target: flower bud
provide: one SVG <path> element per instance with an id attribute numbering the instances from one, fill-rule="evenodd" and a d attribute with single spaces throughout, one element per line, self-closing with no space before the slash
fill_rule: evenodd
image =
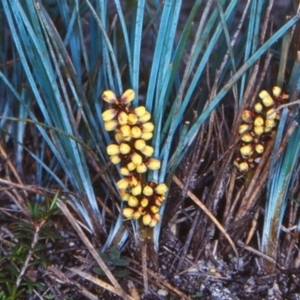
<path id="1" fill-rule="evenodd" d="M 146 145 L 143 149 L 139 150 L 146 156 L 149 157 L 153 155 L 154 149 L 153 147 Z"/>
<path id="2" fill-rule="evenodd" d="M 242 134 L 246 132 L 250 129 L 250 125 L 248 124 L 243 124 L 241 125 L 240 125 L 239 129 L 239 133 Z"/>
<path id="3" fill-rule="evenodd" d="M 254 109 L 256 113 L 261 113 L 263 109 L 263 105 L 259 102 L 254 105 Z"/>
<path id="4" fill-rule="evenodd" d="M 120 163 L 121 162 L 121 158 L 117 155 L 114 155 L 110 156 L 110 159 L 113 164 L 115 164 L 115 165 Z"/>
<path id="5" fill-rule="evenodd" d="M 122 125 L 120 128 L 121 133 L 122 133 L 124 138 L 129 137 L 130 137 L 131 131 L 131 129 L 129 125 Z"/>
<path id="6" fill-rule="evenodd" d="M 154 205 L 150 207 L 151 212 L 153 213 L 157 213 L 159 210 L 160 209 L 156 206 Z"/>
<path id="7" fill-rule="evenodd" d="M 120 190 L 121 198 L 123 201 L 128 201 L 131 195 L 124 190 Z"/>
<path id="8" fill-rule="evenodd" d="M 143 194 L 146 196 L 152 196 L 153 195 L 153 191 L 152 187 L 151 187 L 148 185 L 146 185 L 143 189 Z"/>
<path id="9" fill-rule="evenodd" d="M 276 127 L 277 123 L 276 125 L 276 120 L 272 119 L 267 119 L 265 123 L 265 127 L 269 128 L 273 128 Z"/>
<path id="10" fill-rule="evenodd" d="M 160 169 L 161 165 L 160 161 L 158 159 L 152 158 L 150 158 L 148 159 L 146 164 L 149 169 L 152 170 L 156 170 Z"/>
<path id="11" fill-rule="evenodd" d="M 120 153 L 123 154 L 127 154 L 131 151 L 131 147 L 129 145 L 125 143 L 121 143 L 119 147 L 120 149 Z"/>
<path id="12" fill-rule="evenodd" d="M 263 126 L 264 124 L 264 119 L 260 116 L 259 116 L 255 118 L 254 122 L 254 126 Z"/>
<path id="13" fill-rule="evenodd" d="M 120 102 L 123 104 L 129 104 L 133 99 L 134 101 L 135 96 L 135 92 L 131 89 L 127 89 L 123 94 L 121 97 Z"/>
<path id="14" fill-rule="evenodd" d="M 148 214 L 143 215 L 142 220 L 144 225 L 149 225 L 151 221 L 151 218 L 150 214 L 146 213 Z"/>
<path id="15" fill-rule="evenodd" d="M 140 151 L 144 149 L 146 146 L 146 142 L 144 140 L 140 139 L 139 139 L 135 141 L 134 145 L 135 149 L 140 150 Z"/>
<path id="16" fill-rule="evenodd" d="M 118 114 L 118 121 L 119 125 L 126 125 L 128 121 L 128 116 L 126 112 L 122 111 Z"/>
<path id="17" fill-rule="evenodd" d="M 253 152 L 253 148 L 251 144 L 247 144 L 249 145 L 246 145 L 240 148 L 240 152 L 243 157 L 247 157 L 251 155 Z"/>
<path id="18" fill-rule="evenodd" d="M 273 120 L 275 120 L 276 119 L 278 114 L 276 110 L 273 108 L 269 109 L 266 113 L 266 119 Z"/>
<path id="19" fill-rule="evenodd" d="M 140 123 L 144 123 L 147 122 L 151 119 L 151 115 L 147 110 L 144 115 L 138 118 L 138 120 Z"/>
<path id="20" fill-rule="evenodd" d="M 241 136 L 241 140 L 246 143 L 249 143 L 253 141 L 253 136 L 252 138 L 251 134 L 247 133 Z"/>
<path id="21" fill-rule="evenodd" d="M 137 173 L 141 173 L 139 174 L 144 173 L 147 171 L 147 166 L 143 163 L 141 164 L 137 166 L 136 165 L 136 169 Z"/>
<path id="22" fill-rule="evenodd" d="M 137 207 L 139 205 L 139 201 L 137 197 L 133 196 L 130 196 L 128 200 L 128 205 L 131 207 Z"/>
<path id="23" fill-rule="evenodd" d="M 111 90 L 107 90 L 103 92 L 102 97 L 103 100 L 109 103 L 113 103 L 116 102 L 116 96 Z"/>
<path id="24" fill-rule="evenodd" d="M 140 218 L 142 214 L 140 211 L 135 211 L 132 217 L 132 218 L 136 220 Z"/>
<path id="25" fill-rule="evenodd" d="M 131 155 L 131 158 L 132 162 L 136 165 L 140 165 L 142 162 L 142 156 L 135 152 Z"/>
<path id="26" fill-rule="evenodd" d="M 136 169 L 136 165 L 132 162 L 129 162 L 127 165 L 128 170 L 131 171 L 135 170 Z"/>
<path id="27" fill-rule="evenodd" d="M 262 90 L 259 94 L 260 99 L 261 98 L 263 103 L 265 107 L 269 107 L 273 105 L 274 104 L 274 100 L 273 99 L 270 95 L 266 90 Z"/>
<path id="28" fill-rule="evenodd" d="M 145 132 L 152 132 L 154 129 L 154 124 L 151 122 L 147 122 L 141 125 L 142 129 L 143 134 Z"/>
<path id="29" fill-rule="evenodd" d="M 129 168 L 123 167 L 121 168 L 120 169 L 120 174 L 124 176 L 128 176 L 131 175 L 130 171 L 127 169 Z"/>
<path id="30" fill-rule="evenodd" d="M 244 110 L 242 113 L 242 120 L 247 123 L 251 123 L 252 122 L 253 114 L 250 110 Z"/>
<path id="31" fill-rule="evenodd" d="M 115 135 L 115 139 L 118 144 L 120 144 L 124 139 L 123 134 L 121 132 L 117 132 Z"/>
<path id="32" fill-rule="evenodd" d="M 141 117 L 146 113 L 146 108 L 144 106 L 141 106 L 137 107 L 134 109 L 135 113 L 139 119 Z"/>
<path id="33" fill-rule="evenodd" d="M 135 187 L 139 184 L 140 184 L 138 179 L 134 176 L 131 176 L 129 179 L 129 183 L 131 187 Z"/>
<path id="34" fill-rule="evenodd" d="M 165 199 L 165 197 L 163 196 L 156 196 L 155 199 L 155 204 L 159 207 L 160 207 Z"/>
<path id="35" fill-rule="evenodd" d="M 264 127 L 264 133 L 268 133 L 272 131 L 274 129 L 271 127 Z"/>
<path id="36" fill-rule="evenodd" d="M 124 178 L 122 179 L 117 182 L 117 186 L 119 190 L 123 190 L 127 189 L 128 185 L 129 187 L 129 182 L 127 178 Z"/>
<path id="37" fill-rule="evenodd" d="M 137 126 L 133 126 L 131 129 L 131 136 L 134 138 L 140 138 L 142 135 L 142 130 Z"/>
<path id="38" fill-rule="evenodd" d="M 153 220 L 159 221 L 161 218 L 160 214 L 159 213 L 155 213 L 152 217 Z"/>
<path id="39" fill-rule="evenodd" d="M 168 189 L 169 188 L 165 185 L 167 184 L 162 183 L 158 185 L 155 187 L 155 192 L 160 195 L 165 195 L 167 193 Z"/>
<path id="40" fill-rule="evenodd" d="M 155 227 L 158 222 L 156 219 L 151 219 L 151 222 L 147 225 L 150 227 Z"/>
<path id="41" fill-rule="evenodd" d="M 262 126 L 255 126 L 253 130 L 255 133 L 255 134 L 259 136 L 263 134 L 264 132 L 264 127 Z"/>
<path id="42" fill-rule="evenodd" d="M 272 90 L 272 92 L 275 97 L 279 97 L 281 93 L 281 88 L 278 86 L 274 86 Z"/>
<path id="43" fill-rule="evenodd" d="M 256 144 L 258 145 L 255 145 L 255 150 L 258 154 L 262 154 L 264 150 L 264 146 L 260 144 Z"/>
<path id="44" fill-rule="evenodd" d="M 142 190 L 141 184 L 140 183 L 136 185 L 137 186 L 132 187 L 131 194 L 132 192 L 132 195 L 136 196 L 141 194 Z"/>
<path id="45" fill-rule="evenodd" d="M 112 121 L 110 120 L 114 119 L 117 114 L 118 111 L 115 109 L 109 109 L 107 110 L 102 113 L 102 117 L 103 121 L 107 122 L 108 121 Z"/>
<path id="46" fill-rule="evenodd" d="M 137 114 L 131 113 L 129 114 L 128 115 L 128 124 L 131 125 L 135 125 L 137 123 L 138 119 L 139 118 L 135 115 Z"/>
<path id="47" fill-rule="evenodd" d="M 108 155 L 113 156 L 113 155 L 117 155 L 121 152 L 120 151 L 119 145 L 115 144 L 110 144 L 112 145 L 108 145 L 106 149 L 108 154 Z"/>
<path id="48" fill-rule="evenodd" d="M 143 198 L 140 203 L 140 204 L 143 208 L 147 207 L 149 202 L 148 198 Z"/>
<path id="49" fill-rule="evenodd" d="M 247 162 L 241 162 L 238 166 L 240 172 L 247 172 L 249 170 L 249 166 Z"/>
<path id="50" fill-rule="evenodd" d="M 151 132 L 143 132 L 141 136 L 140 137 L 145 140 L 149 140 L 153 137 L 153 133 Z"/>
<path id="51" fill-rule="evenodd" d="M 127 207 L 123 209 L 123 216 L 128 219 L 131 219 L 133 215 L 134 211 L 134 209 Z"/>
<path id="52" fill-rule="evenodd" d="M 118 121 L 113 119 L 114 120 L 112 120 L 105 122 L 104 123 L 104 127 L 106 131 L 112 131 L 116 129 L 118 125 Z"/>

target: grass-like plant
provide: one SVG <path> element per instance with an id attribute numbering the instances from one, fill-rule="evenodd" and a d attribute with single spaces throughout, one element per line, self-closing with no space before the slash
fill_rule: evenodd
<path id="1" fill-rule="evenodd" d="M 296 23 L 300 16 L 297 12 L 283 25 L 272 32 L 267 32 L 273 1 L 245 1 L 242 15 L 238 15 L 239 1 L 208 1 L 194 0 L 186 16 L 182 15 L 183 0 L 149 1 L 90 0 L 78 1 L 1 0 L 1 25 L 0 114 L 1 140 L 5 148 L 11 147 L 19 176 L 11 180 L 24 184 L 29 170 L 35 185 L 68 192 L 67 203 L 77 212 L 90 234 L 100 241 L 103 251 L 115 244 L 122 247 L 129 236 L 148 241 L 158 253 L 160 232 L 170 223 L 179 223 L 179 211 L 187 214 L 183 205 L 186 195 L 194 199 L 193 189 L 197 183 L 205 200 L 194 200 L 193 228 L 202 232 L 186 238 L 186 254 L 191 243 L 203 245 L 194 254 L 198 257 L 211 236 L 204 234 L 209 227 L 220 228 L 237 253 L 233 242 L 241 238 L 258 208 L 268 176 L 268 199 L 266 208 L 262 250 L 267 254 L 272 255 L 268 249 L 270 232 L 269 224 L 276 219 L 276 243 L 279 239 L 279 228 L 289 195 L 299 172 L 299 145 L 295 142 L 299 135 L 298 128 L 277 162 L 277 154 L 287 129 L 284 122 L 287 118 L 286 109 L 282 114 L 277 136 L 267 141 L 259 164 L 248 177 L 238 161 L 234 164 L 236 153 L 240 150 L 242 113 L 252 106 L 262 87 L 279 86 L 295 99 L 298 95 L 299 66 L 296 60 L 290 87 L 283 86 L 284 71 L 278 81 L 271 76 L 272 85 L 264 81 L 267 73 L 278 60 L 281 51 L 276 44 Z M 151 118 L 152 130 L 143 132 L 138 107 L 144 107 Z M 206 173 L 214 178 L 209 184 L 210 194 L 204 193 L 202 184 L 197 181 L 197 176 L 204 181 Z M 132 108 L 116 102 L 129 91 Z M 266 162 L 273 152 L 272 168 L 273 177 L 269 177 L 271 165 Z M 183 191 L 176 194 L 177 187 L 172 184 L 173 178 Z M 275 218 L 272 211 L 275 206 L 280 216 Z M 144 132 L 151 132 L 148 138 L 140 138 Z M 122 295 L 121 288 L 107 275 Z M 294 114 L 289 122 L 297 121 L 298 115 Z M 137 174 L 141 183 L 132 183 Z M 140 157 L 133 158 L 133 147 Z M 174 177 L 179 167 L 181 178 Z M 163 184 L 163 191 L 159 191 L 157 184 Z M 135 140 L 128 140 L 128 135 L 133 136 Z M 198 212 L 199 206 L 206 214 Z M 199 213 L 203 224 L 196 217 Z M 0 181 L 4 185 L 8 185 L 8 181 Z M 152 164 L 147 157 L 153 157 Z"/>

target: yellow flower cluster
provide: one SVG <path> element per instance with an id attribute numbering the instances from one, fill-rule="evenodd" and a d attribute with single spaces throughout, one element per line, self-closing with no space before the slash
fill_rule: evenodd
<path id="1" fill-rule="evenodd" d="M 156 170 L 160 169 L 160 161 L 152 156 L 154 152 L 154 148 L 146 144 L 153 137 L 154 124 L 150 121 L 151 115 L 143 105 L 135 108 L 130 108 L 130 104 L 136 95 L 132 89 L 127 89 L 121 97 L 117 97 L 111 90 L 104 91 L 102 95 L 103 100 L 110 104 L 109 109 L 103 112 L 102 116 L 106 131 L 115 131 L 115 139 L 116 143 L 112 144 L 107 147 L 107 152 L 110 157 L 111 162 L 116 165 L 120 165 L 119 171 L 123 178 L 117 182 L 117 184 L 122 200 L 126 202 L 125 208 L 123 210 L 123 215 L 128 219 L 142 219 L 143 224 L 152 227 L 154 227 L 160 219 L 159 209 L 165 199 L 168 188 L 163 182 L 159 184 L 153 181 L 149 182 L 145 181 L 145 173 L 149 170 Z"/>
<path id="2" fill-rule="evenodd" d="M 272 91 L 273 97 L 266 90 L 262 90 L 259 94 L 260 100 L 257 101 L 252 109 L 247 109 L 242 112 L 242 123 L 239 128 L 240 139 L 241 143 L 238 156 L 235 160 L 234 164 L 240 172 L 246 172 L 254 168 L 259 161 L 264 151 L 264 145 L 271 133 L 275 129 L 280 118 L 280 114 L 277 109 L 278 105 L 288 98 L 287 94 L 282 93 L 281 88 L 277 86 L 274 86 Z"/>

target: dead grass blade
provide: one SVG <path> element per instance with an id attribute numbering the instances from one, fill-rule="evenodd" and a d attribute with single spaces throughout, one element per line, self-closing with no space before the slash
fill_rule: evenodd
<path id="1" fill-rule="evenodd" d="M 238 266 L 239 256 L 236 248 L 233 241 L 232 240 L 225 230 L 224 228 L 214 216 L 206 207 L 192 192 L 188 190 L 187 193 L 187 194 L 204 212 L 212 221 L 218 228 L 223 234 L 228 241 L 232 248 L 237 258 L 237 268 Z M 184 186 L 182 182 L 175 176 L 173 176 L 173 179 L 176 184 L 182 189 Z"/>
<path id="2" fill-rule="evenodd" d="M 65 204 L 60 200 L 57 200 L 57 205 L 61 210 L 67 218 L 70 223 L 81 239 L 86 246 L 89 251 L 103 271 L 108 278 L 114 286 L 116 290 L 116 294 L 117 294 L 123 297 L 123 299 L 130 299 L 132 300 L 131 297 L 126 294 L 121 287 L 100 256 L 97 251 L 86 236 L 81 228 L 78 224 L 77 221 L 72 215 Z"/>

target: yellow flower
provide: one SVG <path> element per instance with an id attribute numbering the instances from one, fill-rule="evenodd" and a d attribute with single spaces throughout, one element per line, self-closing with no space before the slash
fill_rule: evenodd
<path id="1" fill-rule="evenodd" d="M 240 172 L 247 172 L 249 170 L 249 166 L 247 162 L 241 162 L 238 166 Z"/>
<path id="2" fill-rule="evenodd" d="M 134 138 L 140 138 L 142 135 L 142 130 L 137 126 L 133 126 L 131 129 L 131 136 Z"/>
<path id="3" fill-rule="evenodd" d="M 276 127 L 277 123 L 276 125 L 276 120 L 272 119 L 267 119 L 265 123 L 265 127 L 269 128 L 273 128 Z"/>
<path id="4" fill-rule="evenodd" d="M 255 145 L 255 151 L 259 154 L 263 153 L 264 149 L 264 146 L 260 144 L 256 144 L 258 145 Z"/>
<path id="5" fill-rule="evenodd" d="M 119 164 L 121 162 L 121 158 L 117 155 L 114 155 L 110 156 L 110 159 L 113 164 Z"/>
<path id="6" fill-rule="evenodd" d="M 135 170 L 136 169 L 136 165 L 132 162 L 129 162 L 127 165 L 128 170 L 131 171 Z"/>
<path id="7" fill-rule="evenodd" d="M 264 132 L 264 127 L 262 126 L 255 126 L 253 130 L 254 130 L 255 134 L 259 136 L 263 134 Z"/>
<path id="8" fill-rule="evenodd" d="M 264 119 L 260 116 L 259 116 L 255 118 L 254 122 L 254 126 L 263 126 L 264 124 Z"/>
<path id="9" fill-rule="evenodd" d="M 278 114 L 276 110 L 273 108 L 269 109 L 266 113 L 266 118 L 268 119 L 272 119 L 272 120 L 276 119 Z"/>
<path id="10" fill-rule="evenodd" d="M 146 145 L 143 149 L 140 150 L 144 155 L 148 157 L 152 156 L 153 152 L 154 152 L 154 148 L 150 146 Z"/>
<path id="11" fill-rule="evenodd" d="M 168 186 L 167 188 L 166 184 L 162 183 L 160 184 L 158 184 L 155 188 L 155 192 L 160 195 L 165 195 L 168 190 Z"/>
<path id="12" fill-rule="evenodd" d="M 144 225 L 147 225 L 145 226 L 149 225 L 152 219 L 150 215 L 151 214 L 145 213 L 147 214 L 143 215 L 142 220 Z"/>
<path id="13" fill-rule="evenodd" d="M 241 125 L 240 125 L 239 129 L 239 133 L 242 134 L 244 133 L 250 129 L 250 125 L 248 124 L 243 124 Z"/>
<path id="14" fill-rule="evenodd" d="M 165 199 L 165 196 L 161 195 L 160 196 L 156 196 L 155 199 L 155 204 L 159 207 L 160 207 Z"/>
<path id="15" fill-rule="evenodd" d="M 247 133 L 241 136 L 241 140 L 244 142 L 249 143 L 253 141 L 253 136 L 252 138 L 251 134 Z"/>
<path id="16" fill-rule="evenodd" d="M 253 114 L 250 110 L 244 110 L 242 113 L 242 120 L 247 123 L 251 123 L 252 122 Z"/>
<path id="17" fill-rule="evenodd" d="M 268 133 L 271 132 L 273 128 L 271 127 L 264 127 L 264 133 Z"/>
<path id="18" fill-rule="evenodd" d="M 140 151 L 144 149 L 146 146 L 146 142 L 144 140 L 140 139 L 139 139 L 135 141 L 134 145 L 135 149 L 140 150 Z"/>
<path id="19" fill-rule="evenodd" d="M 137 114 L 131 113 L 129 114 L 128 115 L 128 124 L 131 125 L 135 125 L 137 123 L 138 119 L 139 118 L 135 115 Z"/>
<path id="20" fill-rule="evenodd" d="M 279 97 L 281 93 L 281 88 L 278 86 L 274 86 L 272 90 L 272 92 L 275 97 Z"/>
<path id="21" fill-rule="evenodd" d="M 153 213 L 157 213 L 159 210 L 160 209 L 156 206 L 154 205 L 150 207 L 151 212 Z"/>
<path id="22" fill-rule="evenodd" d="M 124 154 L 128 154 L 131 150 L 131 147 L 129 145 L 125 143 L 121 143 L 119 147 L 120 151 L 120 153 Z"/>
<path id="23" fill-rule="evenodd" d="M 116 109 L 109 109 L 107 110 L 102 113 L 102 117 L 103 121 L 107 122 L 108 121 L 112 121 L 110 120 L 114 119 L 118 112 Z"/>
<path id="24" fill-rule="evenodd" d="M 107 146 L 106 150 L 107 150 L 108 155 L 113 156 L 113 155 L 117 155 L 121 152 L 120 151 L 119 145 L 115 144 L 110 144 L 112 145 Z"/>
<path id="25" fill-rule="evenodd" d="M 129 183 L 131 187 L 135 187 L 139 184 L 140 184 L 139 180 L 134 176 L 131 176 L 129 179 Z"/>
<path id="26" fill-rule="evenodd" d="M 149 140 L 153 137 L 153 133 L 151 132 L 143 132 L 141 136 L 140 137 L 145 140 Z"/>
<path id="27" fill-rule="evenodd" d="M 152 196 L 153 195 L 153 191 L 152 187 L 151 187 L 148 185 L 146 185 L 143 189 L 143 194 L 146 196 Z"/>
<path id="28" fill-rule="evenodd" d="M 253 152 L 253 148 L 251 144 L 247 144 L 249 145 L 246 145 L 240 148 L 240 152 L 243 157 L 247 157 L 251 155 Z"/>
<path id="29" fill-rule="evenodd" d="M 128 121 L 128 116 L 126 112 L 122 111 L 118 114 L 118 121 L 119 125 L 126 125 Z"/>
<path id="30" fill-rule="evenodd" d="M 155 227 L 158 222 L 156 219 L 151 219 L 151 222 L 147 225 L 150 227 Z"/>
<path id="31" fill-rule="evenodd" d="M 134 211 L 134 209 L 127 207 L 123 209 L 123 214 L 125 218 L 130 219 L 132 218 Z"/>
<path id="32" fill-rule="evenodd" d="M 270 95 L 266 90 L 262 90 L 259 94 L 260 99 L 261 98 L 264 105 L 264 106 L 269 107 L 273 105 L 274 104 L 274 100 L 273 99 Z"/>
<path id="33" fill-rule="evenodd" d="M 263 109 L 263 107 L 261 103 L 259 102 L 254 105 L 254 109 L 256 113 L 261 113 Z"/>
<path id="34" fill-rule="evenodd" d="M 120 102 L 123 104 L 129 104 L 133 99 L 134 101 L 135 96 L 135 92 L 131 89 L 127 89 L 123 94 L 121 97 Z"/>
<path id="35" fill-rule="evenodd" d="M 130 194 L 125 191 L 127 190 L 120 190 L 121 198 L 123 201 L 128 201 L 131 195 Z"/>
<path id="36" fill-rule="evenodd" d="M 139 201 L 137 197 L 133 196 L 130 196 L 128 200 L 128 205 L 131 207 L 137 207 L 139 205 Z"/>
<path id="37" fill-rule="evenodd" d="M 105 90 L 102 95 L 102 99 L 107 102 L 110 103 L 112 103 L 116 102 L 117 99 L 115 94 L 110 90 Z"/>
<path id="38" fill-rule="evenodd" d="M 150 113 L 146 111 L 144 115 L 138 118 L 138 120 L 140 123 L 144 123 L 149 121 L 151 119 L 151 115 Z"/>
<path id="39" fill-rule="evenodd" d="M 141 106 L 137 107 L 134 109 L 135 113 L 136 114 L 138 118 L 143 116 L 146 112 L 146 108 L 144 106 Z"/>
<path id="40" fill-rule="evenodd" d="M 141 194 L 142 190 L 142 188 L 141 184 L 137 184 L 136 186 L 132 187 L 131 191 L 132 195 L 136 196 Z"/>
<path id="41" fill-rule="evenodd" d="M 154 158 L 149 158 L 147 162 L 147 167 L 151 170 L 156 170 L 160 169 L 161 164 L 159 160 Z"/>
<path id="42" fill-rule="evenodd" d="M 136 220 L 140 218 L 142 214 L 140 211 L 135 211 L 132 217 L 132 218 Z"/>
<path id="43" fill-rule="evenodd" d="M 123 134 L 121 132 L 117 132 L 115 135 L 115 139 L 118 144 L 120 144 L 124 139 Z"/>
<path id="44" fill-rule="evenodd" d="M 136 171 L 139 173 L 145 173 L 147 170 L 147 166 L 143 163 L 141 164 L 136 167 Z"/>
<path id="45" fill-rule="evenodd" d="M 119 189 L 120 190 L 124 190 L 128 188 L 129 184 L 129 182 L 127 178 L 124 178 L 122 179 L 117 182 L 117 186 Z"/>
<path id="46" fill-rule="evenodd" d="M 130 135 L 131 133 L 131 129 L 129 125 L 122 125 L 120 128 L 121 133 L 122 133 L 124 138 L 132 136 Z"/>
<path id="47" fill-rule="evenodd" d="M 147 122 L 141 125 L 143 133 L 146 132 L 152 132 L 154 129 L 154 124 L 151 122 Z"/>
<path id="48" fill-rule="evenodd" d="M 116 129 L 118 125 L 118 121 L 116 120 L 109 120 L 111 121 L 104 122 L 104 127 L 106 131 L 112 131 Z"/>
<path id="49" fill-rule="evenodd" d="M 130 171 L 127 169 L 129 168 L 123 167 L 121 168 L 120 169 L 120 174 L 124 176 L 128 176 L 131 175 Z"/>
<path id="50" fill-rule="evenodd" d="M 149 202 L 148 198 L 143 198 L 140 203 L 140 204 L 143 208 L 147 207 Z"/>
<path id="51" fill-rule="evenodd" d="M 142 162 L 142 156 L 135 152 L 131 155 L 131 158 L 132 162 L 136 165 L 140 165 Z"/>

